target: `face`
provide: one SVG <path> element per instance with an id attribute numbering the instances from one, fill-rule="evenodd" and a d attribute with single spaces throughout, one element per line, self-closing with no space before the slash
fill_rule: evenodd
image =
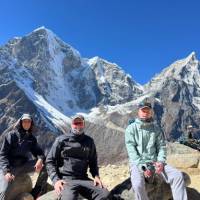
<path id="1" fill-rule="evenodd" d="M 29 130 L 31 126 L 31 120 L 29 119 L 26 119 L 22 120 L 22 126 L 24 130 Z"/>
<path id="2" fill-rule="evenodd" d="M 138 115 L 140 119 L 148 119 L 152 118 L 153 114 L 152 109 L 148 107 L 143 107 L 145 108 L 140 108 L 138 112 Z"/>
<path id="3" fill-rule="evenodd" d="M 85 125 L 84 120 L 80 119 L 81 118 L 77 118 L 73 120 L 71 126 L 73 130 L 74 128 L 77 132 L 78 134 L 79 132 L 82 133 L 82 131 L 85 127 Z"/>

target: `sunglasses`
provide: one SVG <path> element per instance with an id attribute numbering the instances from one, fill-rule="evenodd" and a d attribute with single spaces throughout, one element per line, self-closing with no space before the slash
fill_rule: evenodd
<path id="1" fill-rule="evenodd" d="M 84 122 L 82 121 L 78 122 L 73 122 L 72 125 L 77 126 L 84 126 Z"/>

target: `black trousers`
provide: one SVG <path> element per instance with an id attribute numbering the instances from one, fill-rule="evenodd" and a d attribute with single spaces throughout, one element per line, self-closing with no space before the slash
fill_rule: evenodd
<path id="1" fill-rule="evenodd" d="M 89 200 L 105 200 L 110 199 L 109 195 L 110 195 L 109 191 L 105 188 L 100 188 L 100 186 L 94 186 L 94 182 L 93 181 L 88 179 L 86 180 L 68 180 L 67 178 L 66 183 L 64 186 L 64 190 L 62 191 L 60 199 L 63 200 L 77 200 L 79 194 L 85 198 Z"/>

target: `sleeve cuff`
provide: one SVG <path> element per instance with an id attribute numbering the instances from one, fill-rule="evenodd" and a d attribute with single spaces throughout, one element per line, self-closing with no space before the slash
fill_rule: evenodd
<path id="1" fill-rule="evenodd" d="M 9 169 L 3 169 L 3 174 L 5 175 L 10 172 L 12 171 Z"/>
<path id="2" fill-rule="evenodd" d="M 57 177 L 51 178 L 53 185 L 55 185 L 55 184 L 59 179 L 60 181 L 59 177 L 55 176 Z"/>
<path id="3" fill-rule="evenodd" d="M 45 157 L 44 155 L 38 155 L 37 158 L 42 160 L 44 164 L 46 158 Z"/>
<path id="4" fill-rule="evenodd" d="M 95 176 L 99 176 L 99 172 L 95 172 L 97 173 L 92 173 L 92 177 L 94 178 Z"/>

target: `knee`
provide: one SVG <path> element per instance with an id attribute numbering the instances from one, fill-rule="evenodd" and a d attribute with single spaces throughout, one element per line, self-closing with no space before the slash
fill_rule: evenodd
<path id="1" fill-rule="evenodd" d="M 106 200 L 111 199 L 111 196 L 109 195 L 111 195 L 109 191 L 106 189 L 102 189 L 101 194 L 99 200 Z"/>
<path id="2" fill-rule="evenodd" d="M 104 188 L 97 193 L 99 193 L 97 197 L 97 198 L 94 199 L 96 200 L 107 200 L 111 199 L 111 195 L 109 191 L 106 189 Z"/>
<path id="3" fill-rule="evenodd" d="M 183 177 L 183 173 L 179 171 L 177 172 L 175 177 L 178 179 L 183 180 L 184 178 Z"/>
<path id="4" fill-rule="evenodd" d="M 8 186 L 8 182 L 6 181 L 2 181 L 1 179 L 2 182 L 0 184 L 0 193 L 6 193 Z"/>
<path id="5" fill-rule="evenodd" d="M 183 173 L 179 171 L 177 171 L 174 176 L 174 179 L 175 181 L 184 182 L 184 180 Z"/>
<path id="6" fill-rule="evenodd" d="M 103 200 L 110 199 L 111 196 L 109 195 L 111 195 L 109 191 L 106 189 L 104 189 L 102 193 L 102 198 Z"/>
<path id="7" fill-rule="evenodd" d="M 67 190 L 63 190 L 62 194 L 61 192 L 60 200 L 76 200 L 78 195 L 69 190 L 65 191 Z"/>

